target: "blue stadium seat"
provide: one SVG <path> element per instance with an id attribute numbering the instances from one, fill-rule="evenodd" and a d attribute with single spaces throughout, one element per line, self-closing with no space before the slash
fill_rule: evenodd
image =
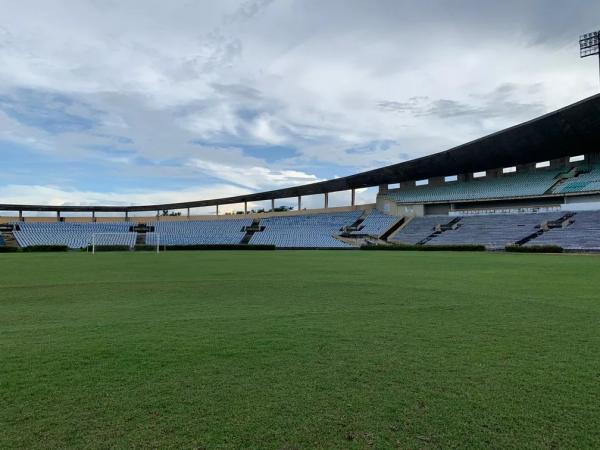
<path id="1" fill-rule="evenodd" d="M 339 235 L 342 227 L 351 225 L 362 215 L 363 211 L 348 211 L 344 212 L 305 215 L 296 215 L 273 217 L 269 217 L 261 220 L 260 224 L 265 227 L 264 231 L 255 233 L 249 243 L 253 244 L 263 244 L 274 245 L 279 248 L 351 248 L 353 247 L 333 237 Z"/>
<path id="2" fill-rule="evenodd" d="M 162 245 L 215 245 L 219 244 L 223 245 L 240 244 L 245 233 L 242 228 L 251 225 L 253 219 L 243 218 L 234 218 L 236 219 L 210 220 L 178 221 L 157 221 L 148 225 L 154 226 L 155 232 L 146 234 L 146 243 L 150 245 L 156 245 L 157 241 Z"/>
<path id="3" fill-rule="evenodd" d="M 412 203 L 469 200 L 473 200 L 497 198 L 537 196 L 546 193 L 553 185 L 559 181 L 559 176 L 565 169 L 537 169 L 531 171 L 505 174 L 495 178 L 487 177 L 465 181 L 457 181 L 447 182 L 441 185 L 428 185 L 390 190 L 382 197 L 403 203 Z"/>
<path id="4" fill-rule="evenodd" d="M 97 245 L 126 245 L 131 247 L 135 245 L 136 233 L 128 232 L 131 224 L 126 222 L 110 223 L 104 223 L 100 222 L 94 223 L 54 222 L 17 222 L 19 230 L 13 231 L 16 240 L 21 247 L 44 245 L 65 245 L 72 249 L 83 248 L 92 244 L 93 236 L 97 234 L 95 241 Z M 117 234 L 103 235 L 98 233 L 119 233 Z"/>
<path id="5" fill-rule="evenodd" d="M 360 229 L 351 233 L 355 235 L 366 235 L 378 237 L 385 233 L 388 229 L 398 221 L 400 217 L 390 215 L 382 213 L 377 210 L 371 210 L 367 216 L 361 224 Z"/>

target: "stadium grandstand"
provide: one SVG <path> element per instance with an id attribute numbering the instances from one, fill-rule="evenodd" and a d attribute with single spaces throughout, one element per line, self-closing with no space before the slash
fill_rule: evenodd
<path id="1" fill-rule="evenodd" d="M 92 244 L 125 246 L 134 249 L 137 244 L 173 246 L 210 245 L 269 245 L 285 249 L 351 249 L 366 245 L 406 244 L 431 246 L 442 245 L 483 245 L 492 251 L 509 246 L 557 245 L 572 251 L 599 251 L 600 245 L 600 94 L 533 120 L 437 154 L 337 179 L 295 187 L 234 197 L 173 204 L 123 206 L 0 205 L 0 210 L 8 213 L 2 220 L 0 245 L 24 247 L 50 245 L 63 245 L 73 249 L 82 248 Z M 356 188 L 379 187 L 375 205 L 356 205 Z M 349 190 L 350 200 L 348 207 L 329 208 L 329 193 Z M 302 196 L 323 194 L 323 209 L 302 210 Z M 296 211 L 276 212 L 274 200 L 296 198 L 299 205 Z M 244 204 L 243 216 L 219 215 L 219 205 Z M 248 213 L 248 203 L 271 200 L 271 212 Z M 215 206 L 216 216 L 191 216 L 190 208 Z M 56 212 L 56 219 L 26 216 L 25 212 Z M 188 211 L 183 216 L 161 217 L 160 211 Z M 81 213 L 80 217 L 61 217 L 64 212 Z M 95 217 L 98 212 L 115 213 L 114 217 Z M 143 217 L 144 212 L 157 213 Z"/>

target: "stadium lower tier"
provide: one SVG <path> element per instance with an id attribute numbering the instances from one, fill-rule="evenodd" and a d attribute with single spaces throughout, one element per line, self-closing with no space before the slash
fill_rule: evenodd
<path id="1" fill-rule="evenodd" d="M 571 250 L 600 250 L 600 211 L 568 212 L 564 211 L 552 213 L 508 214 L 482 215 L 461 217 L 443 216 L 429 216 L 412 219 L 391 238 L 390 242 L 406 244 L 434 245 L 483 245 L 492 250 L 515 244 L 522 244 L 526 246 L 541 245 L 555 245 Z"/>
<path id="2" fill-rule="evenodd" d="M 274 245 L 278 248 L 352 248 L 364 243 L 360 238 L 376 239 L 380 236 L 392 233 L 387 242 L 418 245 L 459 245 L 472 244 L 483 245 L 490 249 L 501 249 L 508 245 L 557 245 L 570 250 L 600 251 L 600 211 L 569 212 L 565 211 L 546 213 L 451 216 L 446 215 L 409 218 L 400 226 L 401 218 L 387 215 L 377 211 L 368 212 L 358 210 L 332 213 L 279 216 L 260 219 L 236 218 L 220 220 L 154 222 L 146 225 L 151 232 L 137 234 L 131 223 L 67 223 L 63 222 L 47 223 L 26 222 L 14 224 L 14 237 L 21 247 L 44 245 L 65 245 L 74 249 L 83 248 L 89 245 L 122 245 L 132 247 L 137 243 L 153 245 L 256 244 Z M 342 236 L 351 237 L 343 240 Z"/>
<path id="3" fill-rule="evenodd" d="M 86 247 L 93 244 L 100 245 L 124 245 L 132 247 L 136 244 L 136 233 L 130 231 L 131 224 L 126 222 L 112 223 L 67 223 L 63 222 L 49 223 L 29 223 L 25 222 L 16 224 L 13 234 L 20 247 L 52 245 L 63 245 L 74 249 Z"/>
<path id="4" fill-rule="evenodd" d="M 246 233 L 244 229 L 252 224 L 252 219 L 236 219 L 226 220 L 188 221 L 160 222 L 160 221 L 148 224 L 156 231 L 147 234 L 146 239 L 146 244 L 155 245 L 158 243 L 162 245 L 193 245 L 240 244 Z"/>

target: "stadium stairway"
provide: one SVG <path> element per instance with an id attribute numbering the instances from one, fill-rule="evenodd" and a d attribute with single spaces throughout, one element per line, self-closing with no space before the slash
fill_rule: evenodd
<path id="1" fill-rule="evenodd" d="M 155 227 L 149 227 L 144 223 L 140 223 L 136 225 L 131 227 L 130 228 L 130 232 L 136 232 L 136 240 L 135 245 L 146 245 L 146 236 L 148 232 L 153 232 Z"/>
<path id="2" fill-rule="evenodd" d="M 366 210 L 365 210 L 361 216 L 353 223 L 349 226 L 344 227 L 340 230 L 344 233 L 350 233 L 356 231 L 360 231 L 361 227 L 361 225 L 365 220 L 369 214 L 371 212 Z"/>
<path id="3" fill-rule="evenodd" d="M 393 230 L 388 230 L 388 232 L 384 233 L 385 237 L 385 241 L 388 242 L 394 238 L 397 234 L 410 224 L 414 217 L 402 217 L 402 218 L 397 227 Z"/>
<path id="4" fill-rule="evenodd" d="M 460 225 L 459 223 L 462 218 L 460 217 L 456 217 L 449 222 L 445 224 L 440 224 L 436 226 L 434 232 L 425 238 L 415 244 L 418 245 L 424 245 L 439 235 L 449 230 L 453 230 L 459 227 Z"/>
<path id="5" fill-rule="evenodd" d="M 573 223 L 572 217 L 573 217 L 577 214 L 573 212 L 571 212 L 564 215 L 558 219 L 554 221 L 548 221 L 540 224 L 539 229 L 535 232 L 514 243 L 516 245 L 521 246 L 531 242 L 548 231 L 552 229 L 561 228 L 565 228 Z M 535 242 L 532 243 L 535 245 Z"/>
<path id="6" fill-rule="evenodd" d="M 251 224 L 251 225 L 243 227 L 241 231 L 245 231 L 245 234 L 241 240 L 239 244 L 245 245 L 249 244 L 252 237 L 256 232 L 262 232 L 265 227 L 260 225 L 260 219 L 254 219 Z"/>
<path id="7" fill-rule="evenodd" d="M 571 168 L 568 172 L 562 173 L 558 175 L 556 181 L 550 188 L 546 190 L 545 194 L 551 194 L 557 191 L 560 187 L 562 185 L 576 177 L 581 173 L 583 173 L 582 169 L 576 166 Z"/>
<path id="8" fill-rule="evenodd" d="M 8 247 L 20 247 L 13 233 L 14 225 L 6 224 L 2 224 L 4 225 L 0 225 L 0 235 L 4 245 Z"/>
<path id="9" fill-rule="evenodd" d="M 402 228 L 407 223 L 407 219 L 404 217 L 400 217 L 398 221 L 395 223 L 379 237 L 379 239 L 385 242 L 387 242 L 389 238 Z"/>

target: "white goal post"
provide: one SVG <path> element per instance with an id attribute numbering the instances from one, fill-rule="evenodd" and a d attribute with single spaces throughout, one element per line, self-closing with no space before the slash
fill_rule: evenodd
<path id="1" fill-rule="evenodd" d="M 91 246 L 92 254 L 96 254 L 96 247 L 103 245 L 125 245 L 130 247 L 128 248 L 134 248 L 136 243 L 134 239 L 133 244 L 102 244 L 102 236 L 129 236 L 132 234 L 129 232 L 114 232 L 112 233 L 93 233 L 92 236 Z M 160 253 L 160 233 L 154 233 L 156 240 L 156 253 Z"/>

